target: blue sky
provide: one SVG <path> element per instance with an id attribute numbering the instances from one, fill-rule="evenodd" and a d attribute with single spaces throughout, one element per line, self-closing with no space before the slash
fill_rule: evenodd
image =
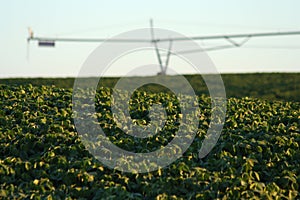
<path id="1" fill-rule="evenodd" d="M 27 27 L 32 27 L 36 36 L 103 38 L 110 37 L 123 32 L 138 28 L 144 28 L 149 26 L 149 19 L 153 18 L 156 27 L 170 29 L 188 36 L 255 32 L 300 30 L 300 1 L 295 0 L 275 1 L 268 0 L 260 1 L 256 0 L 248 1 L 229 0 L 225 1 L 212 0 L 208 1 L 160 1 L 156 0 L 146 1 L 83 1 L 75 0 L 69 1 L 53 0 L 49 1 L 37 0 L 23 1 L 13 0 L 9 1 L 2 1 L 0 9 L 0 23 L 1 27 L 0 36 L 0 50 L 1 56 L 0 63 L 1 77 L 63 77 L 76 76 L 87 57 L 99 44 L 57 43 L 55 48 L 40 48 L 33 42 L 27 46 L 26 37 L 28 36 Z M 290 36 L 288 37 L 256 38 L 251 39 L 244 48 L 232 49 L 210 52 L 208 54 L 220 73 L 259 72 L 300 72 L 300 36 Z M 203 46 L 226 44 L 225 41 L 203 41 L 198 43 Z M 278 48 L 256 48 L 259 47 L 272 47 Z M 29 51 L 29 59 L 26 57 Z M 121 74 L 123 69 L 118 70 Z"/>

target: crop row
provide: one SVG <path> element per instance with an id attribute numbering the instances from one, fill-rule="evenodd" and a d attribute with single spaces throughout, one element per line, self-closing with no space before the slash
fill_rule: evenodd
<path id="1" fill-rule="evenodd" d="M 199 159 L 198 154 L 210 122 L 211 102 L 209 96 L 199 96 L 198 101 L 200 106 L 199 125 L 193 142 L 181 158 L 166 167 L 152 172 L 133 174 L 111 169 L 100 162 L 89 152 L 83 144 L 75 128 L 72 109 L 72 90 L 43 86 L 12 86 L 0 85 L 0 198 L 15 199 L 31 198 L 36 199 L 76 199 L 80 198 L 93 199 L 203 199 L 288 199 L 299 198 L 300 170 L 300 104 L 296 102 L 266 101 L 248 98 L 238 99 L 234 98 L 228 99 L 227 106 L 226 121 L 221 135 L 215 147 L 205 158 Z M 170 94 L 149 94 L 142 92 L 135 93 L 132 99 L 130 115 L 138 125 L 152 123 L 148 117 L 148 111 L 152 104 L 159 104 L 166 110 L 167 118 L 165 126 L 155 135 L 146 139 L 136 138 L 124 134 L 113 120 L 110 107 L 111 103 L 111 89 L 101 88 L 98 92 L 95 100 L 97 121 L 111 141 L 121 148 L 135 152 L 149 152 L 165 146 L 175 136 L 181 115 L 176 98 Z"/>

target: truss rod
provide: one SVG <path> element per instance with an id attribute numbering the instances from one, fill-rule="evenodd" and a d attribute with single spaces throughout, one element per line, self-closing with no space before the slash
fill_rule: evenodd
<path id="1" fill-rule="evenodd" d="M 204 40 L 217 39 L 236 38 L 256 37 L 260 37 L 275 36 L 281 36 L 296 35 L 300 35 L 300 31 L 290 31 L 288 32 L 275 32 L 257 33 L 238 34 L 219 35 L 209 36 L 193 36 L 188 38 L 184 37 L 172 38 L 173 41 L 177 41 L 194 40 Z M 169 41 L 168 37 L 163 39 L 161 39 L 157 42 L 164 42 Z"/>
<path id="2" fill-rule="evenodd" d="M 103 41 L 110 42 L 114 42 L 118 43 L 122 42 L 127 43 L 135 43 L 133 42 L 142 43 L 148 43 L 152 42 L 148 39 L 108 39 L 86 38 L 57 38 L 39 37 L 30 37 L 29 36 L 28 41 L 47 41 L 64 42 L 105 42 Z"/>

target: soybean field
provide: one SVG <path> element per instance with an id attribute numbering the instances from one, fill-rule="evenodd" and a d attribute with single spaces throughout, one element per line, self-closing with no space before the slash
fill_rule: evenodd
<path id="1" fill-rule="evenodd" d="M 192 143 L 179 159 L 166 167 L 147 173 L 128 173 L 109 168 L 96 159 L 82 142 L 74 124 L 74 114 L 72 110 L 73 79 L 2 79 L 0 87 L 0 199 L 300 199 L 300 118 L 299 85 L 299 74 L 289 74 L 290 78 L 277 78 L 286 76 L 278 73 L 271 85 L 265 78 L 269 74 L 248 75 L 224 75 L 224 81 L 228 97 L 225 124 L 218 142 L 207 156 L 200 160 L 198 153 L 210 124 L 211 100 L 204 87 L 197 90 L 200 113 L 197 133 Z M 145 125 L 149 124 L 148 111 L 153 103 L 162 105 L 167 115 L 165 126 L 156 134 L 146 139 L 130 137 L 122 132 L 115 122 L 110 108 L 112 88 L 99 86 L 95 98 L 96 116 L 97 122 L 111 142 L 121 148 L 134 152 L 149 152 L 164 147 L 176 134 L 178 123 L 181 117 L 180 111 L 175 96 L 167 92 L 147 92 L 140 90 L 134 93 L 134 99 L 131 104 L 131 115 L 137 125 Z M 190 82 L 198 82 L 197 77 L 186 76 Z M 116 79 L 107 79 L 113 87 Z M 94 148 L 100 148 L 96 143 Z"/>

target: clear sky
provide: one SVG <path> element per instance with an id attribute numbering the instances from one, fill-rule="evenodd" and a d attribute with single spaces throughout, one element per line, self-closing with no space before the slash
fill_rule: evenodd
<path id="1" fill-rule="evenodd" d="M 40 48 L 34 41 L 27 47 L 26 39 L 28 35 L 27 30 L 28 25 L 32 28 L 36 36 L 67 37 L 106 38 L 127 31 L 138 28 L 144 28 L 149 26 L 149 19 L 153 18 L 156 27 L 170 29 L 188 36 L 238 33 L 280 31 L 300 30 L 300 1 L 296 0 L 279 1 L 275 0 L 251 0 L 244 1 L 232 0 L 222 1 L 216 0 L 180 1 L 170 0 L 160 1 L 156 0 L 146 1 L 131 0 L 121 1 L 112 0 L 108 1 L 50 0 L 51 1 L 37 0 L 24 1 L 20 0 L 1 1 L 0 14 L 0 23 L 1 27 L 0 36 L 0 51 L 1 55 L 0 64 L 0 77 L 63 77 L 76 76 L 87 57 L 99 44 L 57 43 L 55 48 Z M 265 38 L 253 38 L 242 48 L 210 52 L 208 54 L 219 71 L 223 73 L 254 72 L 300 72 L 300 35 L 298 36 L 289 36 Z M 204 46 L 226 44 L 226 41 L 203 41 L 198 43 Z M 259 48 L 261 47 L 277 47 L 275 48 Z M 29 59 L 26 57 L 29 51 Z"/>

